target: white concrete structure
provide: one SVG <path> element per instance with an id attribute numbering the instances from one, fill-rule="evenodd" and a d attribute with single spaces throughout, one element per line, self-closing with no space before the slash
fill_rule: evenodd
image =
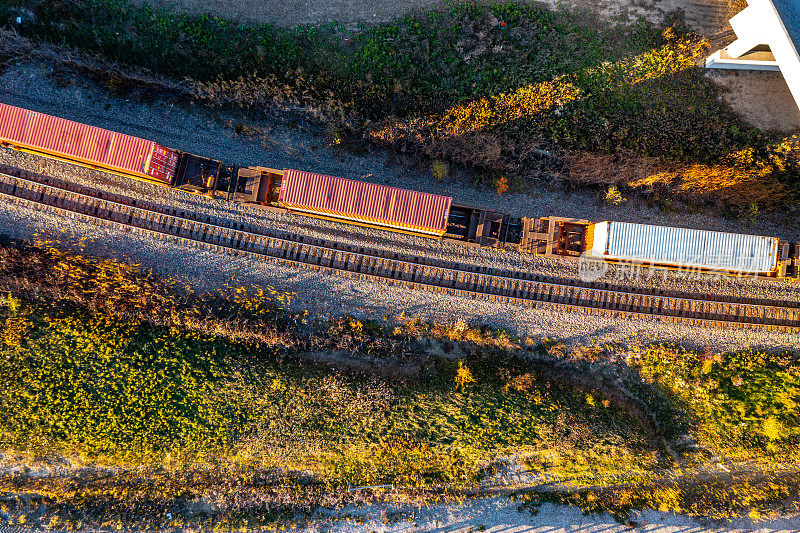
<path id="1" fill-rule="evenodd" d="M 729 20 L 738 38 L 727 47 L 712 54 L 706 61 L 706 68 L 760 70 L 778 70 L 782 73 L 796 103 L 800 107 L 800 30 L 800 0 L 747 0 L 749 6 Z"/>

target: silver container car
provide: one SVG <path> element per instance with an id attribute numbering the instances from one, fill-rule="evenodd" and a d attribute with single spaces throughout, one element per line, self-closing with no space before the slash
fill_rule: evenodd
<path id="1" fill-rule="evenodd" d="M 615 262 L 628 262 L 681 269 L 707 270 L 764 275 L 771 275 L 778 267 L 779 238 L 642 224 L 606 221 L 591 225 L 587 235 L 587 255 Z"/>

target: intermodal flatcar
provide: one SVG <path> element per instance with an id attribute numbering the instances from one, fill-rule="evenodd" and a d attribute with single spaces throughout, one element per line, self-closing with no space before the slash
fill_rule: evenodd
<path id="1" fill-rule="evenodd" d="M 800 271 L 800 243 L 791 243 L 772 237 L 653 225 L 608 221 L 593 223 L 588 221 L 545 216 L 535 221 L 526 219 L 525 237 L 521 246 L 530 252 L 552 257 L 584 258 L 659 268 L 700 272 L 718 272 L 737 275 L 749 275 L 768 278 L 797 278 Z M 527 228 L 536 226 L 537 231 L 528 231 Z"/>
<path id="2" fill-rule="evenodd" d="M 224 166 L 219 161 L 164 147 L 155 142 L 37 112 L 0 103 L 0 145 L 126 176 L 165 185 L 199 191 L 209 190 L 209 185 L 224 182 Z"/>
<path id="3" fill-rule="evenodd" d="M 341 220 L 361 225 L 393 230 L 430 237 L 449 239 L 480 246 L 504 247 L 517 245 L 521 240 L 522 219 L 481 208 L 455 205 L 450 197 L 288 169 L 279 170 L 262 167 L 238 168 L 227 199 L 239 203 L 246 203 L 298 212 L 313 216 Z"/>
<path id="4" fill-rule="evenodd" d="M 557 217 L 519 218 L 483 207 L 456 204 L 450 197 L 298 170 L 252 166 L 242 167 L 162 146 L 155 142 L 0 103 L 0 145 L 193 192 L 260 207 L 456 242 L 466 245 L 512 249 L 549 257 L 584 258 L 662 268 L 755 275 L 770 278 L 797 278 L 800 273 L 800 243 L 789 243 L 770 237 L 610 221 L 594 223 L 584 220 Z"/>
<path id="5" fill-rule="evenodd" d="M 716 270 L 735 273 L 745 273 L 769 276 L 775 274 L 782 252 L 779 238 L 703 230 L 619 222 L 602 222 L 588 226 L 586 248 L 588 255 L 610 261 L 638 263 L 669 267 L 680 265 L 689 269 L 706 270 Z"/>

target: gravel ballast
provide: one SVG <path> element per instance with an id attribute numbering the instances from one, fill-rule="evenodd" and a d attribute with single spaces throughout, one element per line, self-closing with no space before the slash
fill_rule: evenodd
<path id="1" fill-rule="evenodd" d="M 426 291 L 408 290 L 384 284 L 286 267 L 267 261 L 210 252 L 186 246 L 152 240 L 138 232 L 118 231 L 2 202 L 0 206 L 0 220 L 7 228 L 5 233 L 15 239 L 25 239 L 33 235 L 69 233 L 72 239 L 83 239 L 88 251 L 102 255 L 110 255 L 134 261 L 167 276 L 178 273 L 199 288 L 208 289 L 226 284 L 248 286 L 272 286 L 280 291 L 297 293 L 290 308 L 296 311 L 308 310 L 313 316 L 328 317 L 351 315 L 358 318 L 392 322 L 402 312 L 406 316 L 447 323 L 462 319 L 471 324 L 499 327 L 536 340 L 555 338 L 564 340 L 570 347 L 617 342 L 640 345 L 655 342 L 674 342 L 689 346 L 731 351 L 749 346 L 767 349 L 796 349 L 800 342 L 800 334 L 769 333 L 752 330 L 722 330 L 673 324 L 653 319 L 618 319 L 552 309 L 523 307 L 448 296 Z"/>
<path id="2" fill-rule="evenodd" d="M 391 164 L 384 150 L 362 156 L 323 147 L 321 139 L 288 126 L 260 123 L 266 134 L 245 138 L 232 133 L 238 116 L 199 108 L 180 108 L 162 101 L 146 104 L 114 98 L 98 87 L 75 80 L 73 84 L 53 83 L 46 65 L 25 63 L 12 66 L 0 78 L 0 101 L 150 139 L 169 146 L 239 164 L 256 164 L 277 168 L 298 168 L 453 196 L 458 203 L 488 206 L 520 216 L 565 216 L 595 220 L 619 220 L 778 236 L 788 240 L 800 240 L 800 229 L 784 220 L 764 218 L 750 226 L 700 213 L 663 214 L 632 201 L 619 208 L 601 204 L 591 192 L 569 193 L 541 188 L 536 195 L 498 195 L 492 191 L 471 188 L 460 182 L 438 182 L 426 173 Z M 283 290 L 299 293 L 294 305 L 322 314 L 352 314 L 366 318 L 378 318 L 403 312 L 429 320 L 450 321 L 460 317 L 474 324 L 490 324 L 536 338 L 563 337 L 573 344 L 626 340 L 630 342 L 670 341 L 735 349 L 747 346 L 796 348 L 799 336 L 745 331 L 726 332 L 674 325 L 651 320 L 622 320 L 541 309 L 532 310 L 433 294 L 287 268 L 265 262 L 207 253 L 195 249 L 150 242 L 138 235 L 106 230 L 2 203 L 0 223 L 14 238 L 27 238 L 38 230 L 65 230 L 86 237 L 97 252 L 122 254 L 166 274 L 180 273 L 202 286 L 236 279 L 242 283 L 271 284 Z M 514 252 L 479 249 L 295 215 L 267 211 L 207 198 L 2 148 L 0 162 L 33 171 L 65 178 L 75 182 L 148 199 L 183 209 L 202 212 L 220 220 L 295 232 L 326 239 L 469 264 L 534 272 L 544 275 L 575 278 L 578 270 L 574 261 L 546 259 Z M 667 271 L 643 271 L 644 276 L 655 273 L 652 279 L 630 279 L 611 268 L 607 280 L 618 285 L 667 288 L 695 293 L 758 297 L 800 302 L 800 284 L 704 275 L 689 280 Z"/>

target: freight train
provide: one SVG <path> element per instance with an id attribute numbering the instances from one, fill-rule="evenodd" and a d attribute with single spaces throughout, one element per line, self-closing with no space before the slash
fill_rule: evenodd
<path id="1" fill-rule="evenodd" d="M 179 189 L 265 209 L 285 211 L 475 246 L 512 249 L 548 257 L 583 258 L 660 268 L 753 275 L 773 279 L 796 279 L 800 273 L 800 243 L 783 242 L 780 238 L 608 221 L 594 223 L 584 220 L 557 217 L 529 218 L 514 217 L 485 207 L 456 204 L 450 197 L 292 169 L 274 169 L 270 167 L 226 165 L 221 161 L 162 146 L 155 142 L 0 103 L 0 145 Z"/>

